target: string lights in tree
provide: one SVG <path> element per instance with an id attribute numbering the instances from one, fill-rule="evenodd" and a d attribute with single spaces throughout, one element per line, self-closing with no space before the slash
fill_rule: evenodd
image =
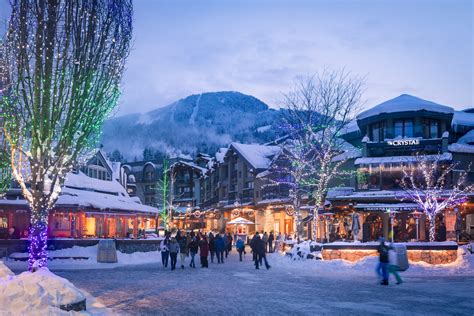
<path id="1" fill-rule="evenodd" d="M 66 174 L 72 169 L 79 157 L 94 147 L 99 135 L 102 124 L 116 105 L 120 92 L 120 82 L 129 51 L 132 31 L 132 0 L 78 0 L 74 1 L 58 0 L 39 1 L 34 0 L 11 1 L 11 16 L 4 41 L 2 61 L 5 66 L 1 74 L 3 82 L 7 82 L 2 100 L 3 131 L 8 144 L 10 165 L 13 177 L 18 183 L 31 211 L 29 237 L 29 268 L 47 265 L 47 238 L 48 216 L 59 196 Z"/>
<path id="2" fill-rule="evenodd" d="M 467 200 L 467 194 L 474 191 L 474 185 L 465 185 L 467 171 L 461 171 L 457 168 L 459 164 L 444 160 L 441 154 L 430 156 L 417 154 L 414 162 L 404 162 L 402 166 L 403 177 L 401 181 L 401 186 L 404 191 L 404 195 L 400 199 L 411 201 L 418 205 L 418 208 L 424 212 L 428 218 L 429 222 L 429 239 L 431 242 L 435 241 L 435 230 L 436 218 L 443 210 L 454 207 L 461 204 Z M 470 170 L 470 165 L 469 167 L 463 170 Z"/>
<path id="3" fill-rule="evenodd" d="M 293 205 L 298 235 L 301 236 L 303 230 L 302 225 L 300 208 L 303 197 L 313 196 L 316 210 L 324 205 L 329 183 L 334 177 L 350 175 L 342 167 L 345 161 L 349 158 L 348 151 L 353 150 L 352 146 L 341 139 L 340 135 L 349 123 L 354 119 L 360 108 L 360 103 L 363 87 L 363 79 L 351 76 L 347 71 L 326 71 L 308 78 L 303 78 L 297 81 L 292 91 L 285 95 L 283 106 L 283 123 L 281 127 L 289 137 L 283 147 L 282 155 L 288 163 L 275 164 L 273 172 L 277 175 L 271 182 L 278 184 L 286 184 L 289 188 L 289 195 Z M 317 224 L 316 213 L 313 217 L 313 238 L 316 238 Z"/>

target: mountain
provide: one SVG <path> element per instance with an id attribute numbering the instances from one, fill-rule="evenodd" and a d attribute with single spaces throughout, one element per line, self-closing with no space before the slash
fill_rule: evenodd
<path id="1" fill-rule="evenodd" d="M 230 142 L 257 143 L 268 142 L 278 137 L 279 111 L 269 108 L 266 104 L 254 97 L 237 92 L 213 92 L 189 96 L 171 104 L 143 114 L 132 114 L 110 119 L 105 122 L 101 141 L 105 151 L 110 152 L 117 150 L 128 160 L 142 159 L 144 150 L 146 149 L 165 154 L 192 154 L 198 152 L 214 153 L 219 147 L 227 146 Z"/>

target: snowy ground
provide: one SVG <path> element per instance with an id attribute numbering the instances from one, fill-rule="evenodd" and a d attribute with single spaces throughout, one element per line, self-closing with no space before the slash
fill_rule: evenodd
<path id="1" fill-rule="evenodd" d="M 175 271 L 164 270 L 159 262 L 136 265 L 121 265 L 109 270 L 96 268 L 78 270 L 67 264 L 52 269 L 56 274 L 69 280 L 79 288 L 93 296 L 97 306 L 104 305 L 117 314 L 146 315 L 201 315 L 205 314 L 222 315 L 268 315 L 363 314 L 462 315 L 472 315 L 473 301 L 472 286 L 474 282 L 474 256 L 465 256 L 457 263 L 442 267 L 428 267 L 424 265 L 412 265 L 409 270 L 401 274 L 405 283 L 396 286 L 393 282 L 388 287 L 379 285 L 374 272 L 376 258 L 369 258 L 356 264 L 351 264 L 338 261 L 294 261 L 276 254 L 269 256 L 271 270 L 255 270 L 248 254 L 244 262 L 239 262 L 235 252 L 224 265 L 210 264 L 210 269 L 179 269 Z"/>

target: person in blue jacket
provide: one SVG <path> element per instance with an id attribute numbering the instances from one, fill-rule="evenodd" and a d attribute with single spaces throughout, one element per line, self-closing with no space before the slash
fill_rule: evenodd
<path id="1" fill-rule="evenodd" d="M 224 263 L 224 252 L 226 248 L 226 246 L 224 238 L 219 234 L 215 239 L 215 248 L 216 254 L 218 261 L 218 263 Z"/>
<path id="2" fill-rule="evenodd" d="M 244 251 L 245 247 L 245 245 L 244 241 L 240 238 L 238 238 L 236 244 L 236 248 L 239 254 L 239 258 L 241 262 L 242 260 L 242 255 Z"/>

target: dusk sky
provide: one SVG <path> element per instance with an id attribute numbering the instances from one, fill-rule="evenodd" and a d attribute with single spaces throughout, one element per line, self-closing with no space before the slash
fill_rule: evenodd
<path id="1" fill-rule="evenodd" d="M 192 94 L 213 91 L 233 90 L 252 95 L 277 108 L 282 93 L 288 91 L 297 76 L 313 74 L 324 69 L 339 69 L 343 67 L 357 75 L 365 75 L 367 79 L 364 97 L 366 108 L 404 93 L 411 94 L 460 109 L 474 106 L 473 77 L 473 1 L 468 1 L 283 1 L 177 1 L 135 0 L 134 48 L 129 58 L 123 85 L 124 91 L 117 115 L 151 110 Z M 0 0 L 0 18 L 7 18 L 7 0 Z"/>

